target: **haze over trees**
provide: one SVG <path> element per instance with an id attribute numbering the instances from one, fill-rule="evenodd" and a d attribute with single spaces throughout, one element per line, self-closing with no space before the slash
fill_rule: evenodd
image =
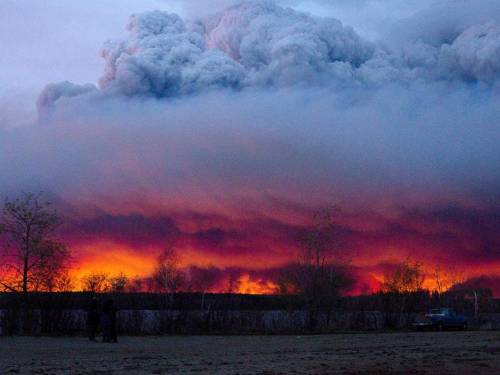
<path id="1" fill-rule="evenodd" d="M 13 200 L 6 199 L 0 218 L 0 291 L 25 293 L 32 292 L 70 291 L 79 290 L 95 293 L 150 292 L 165 293 L 171 296 L 179 292 L 202 293 L 201 308 L 205 308 L 205 295 L 216 290 L 233 293 L 237 290 L 242 276 L 237 269 L 222 270 L 214 266 L 206 267 L 186 266 L 182 264 L 180 255 L 175 247 L 175 243 L 169 243 L 156 259 L 153 271 L 148 276 L 131 278 L 124 274 L 110 275 L 103 272 L 90 272 L 79 280 L 76 286 L 68 275 L 71 258 L 70 250 L 58 239 L 57 231 L 61 224 L 61 219 L 52 205 L 40 194 L 26 193 Z M 342 228 L 335 223 L 340 211 L 336 208 L 326 208 L 315 213 L 310 224 L 303 232 L 294 261 L 283 267 L 274 281 L 276 285 L 276 294 L 301 296 L 308 310 L 317 311 L 334 305 L 336 300 L 352 287 L 355 281 L 350 273 L 351 267 L 342 239 Z M 382 284 L 380 294 L 385 295 L 386 310 L 398 315 L 411 314 L 419 302 L 420 294 L 430 292 L 424 289 L 424 280 L 430 278 L 435 287 L 431 291 L 440 298 L 449 290 L 466 290 L 478 307 L 481 299 L 479 288 L 469 286 L 463 274 L 452 267 L 441 267 L 429 268 L 418 262 L 413 262 L 408 259 L 396 265 Z"/>

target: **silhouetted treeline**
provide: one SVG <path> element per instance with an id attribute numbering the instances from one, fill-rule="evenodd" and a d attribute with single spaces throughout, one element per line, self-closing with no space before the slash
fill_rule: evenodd
<path id="1" fill-rule="evenodd" d="M 97 296 L 98 300 L 113 299 L 118 309 L 160 310 L 164 309 L 185 310 L 200 310 L 203 298 L 203 309 L 250 310 L 299 310 L 307 307 L 307 303 L 301 295 L 259 295 L 225 294 L 179 293 L 174 295 L 158 293 L 111 293 L 97 294 L 82 292 L 72 292 L 46 293 L 29 293 L 29 306 L 34 309 L 85 309 L 93 296 Z M 440 294 L 422 291 L 413 293 L 406 297 L 412 301 L 407 306 L 403 313 L 411 313 L 424 312 L 432 308 L 445 306 L 453 308 L 459 312 L 473 316 L 475 308 L 474 301 L 467 291 L 452 291 Z M 381 292 L 373 295 L 348 297 L 339 297 L 324 304 L 321 308 L 326 309 L 355 310 L 375 310 L 389 313 L 400 312 L 400 303 L 401 295 Z M 480 313 L 491 312 L 500 312 L 500 299 L 494 299 L 488 289 L 479 290 L 479 309 Z M 0 310 L 19 307 L 24 301 L 23 295 L 14 293 L 0 293 Z"/>
<path id="2" fill-rule="evenodd" d="M 388 328 L 401 328 L 413 322 L 415 315 L 427 312 L 432 308 L 447 307 L 451 307 L 459 313 L 467 316 L 472 319 L 477 318 L 479 314 L 492 313 L 500 313 L 500 299 L 494 299 L 490 289 L 472 290 L 463 289 L 465 290 L 451 291 L 443 293 L 431 292 L 424 290 L 404 294 L 392 292 L 380 292 L 374 295 L 345 298 L 342 299 L 343 308 L 348 310 L 371 311 L 380 311 L 384 317 L 384 325 Z"/>
<path id="3" fill-rule="evenodd" d="M 113 299 L 118 309 L 125 309 L 160 310 L 164 309 L 187 310 L 201 310 L 203 301 L 203 309 L 255 310 L 301 309 L 305 306 L 301 296 L 257 295 L 229 294 L 178 293 L 174 294 L 154 293 L 107 293 L 97 294 L 82 292 L 63 292 L 59 293 L 29 293 L 30 307 L 35 308 L 78 309 L 85 309 L 93 296 L 97 296 L 98 300 Z M 23 300 L 21 294 L 9 293 L 0 293 L 0 310 L 18 306 Z"/>
<path id="4" fill-rule="evenodd" d="M 121 334 L 193 334 L 216 333 L 233 334 L 256 333 L 324 333 L 342 330 L 375 330 L 407 328 L 419 313 L 424 313 L 432 308 L 445 306 L 453 308 L 471 318 L 471 327 L 480 327 L 489 322 L 491 328 L 500 327 L 500 300 L 493 299 L 487 289 L 480 292 L 479 307 L 467 292 L 450 292 L 440 295 L 424 292 L 418 292 L 406 296 L 405 309 L 401 310 L 401 296 L 393 293 L 380 293 L 369 296 L 339 298 L 327 305 L 319 307 L 317 311 L 311 311 L 310 306 L 301 296 L 263 296 L 228 294 L 194 294 L 180 293 L 176 295 L 144 293 L 118 293 L 96 295 L 100 304 L 112 298 L 118 310 L 118 329 Z M 85 331 L 86 310 L 95 294 L 90 293 L 34 293 L 29 295 L 29 305 L 27 311 L 22 296 L 12 293 L 2 293 L 0 297 L 0 327 L 2 334 L 81 334 Z M 479 315 L 474 317 L 478 308 Z"/>
<path id="5" fill-rule="evenodd" d="M 227 280 L 227 294 L 209 294 L 221 280 L 215 268 L 181 267 L 181 259 L 173 243 L 169 243 L 157 257 L 153 272 L 148 277 L 132 279 L 123 274 L 112 276 L 101 273 L 90 273 L 80 280 L 83 292 L 63 292 L 77 289 L 69 276 L 71 253 L 64 243 L 58 240 L 57 229 L 62 222 L 52 205 L 37 194 L 28 193 L 14 200 L 6 200 L 0 218 L 0 290 L 8 293 L 0 294 L 0 333 L 44 334 L 77 333 L 84 329 L 85 313 L 94 295 L 100 305 L 110 300 L 118 310 L 118 325 L 125 333 L 235 333 L 258 332 L 280 333 L 311 332 L 329 332 L 341 329 L 371 330 L 407 327 L 414 320 L 416 315 L 435 307 L 451 307 L 479 322 L 480 314 L 499 313 L 499 302 L 493 299 L 491 291 L 467 282 L 463 275 L 452 268 L 435 268 L 431 273 L 435 286 L 435 293 L 424 289 L 424 280 L 429 277 L 422 263 L 408 259 L 398 264 L 385 276 L 379 293 L 361 297 L 341 297 L 354 283 L 350 270 L 350 259 L 345 257 L 342 233 L 334 220 L 341 210 L 331 206 L 314 214 L 309 230 L 299 239 L 297 256 L 276 275 L 276 295 L 249 295 L 233 294 L 240 289 L 235 274 Z"/>

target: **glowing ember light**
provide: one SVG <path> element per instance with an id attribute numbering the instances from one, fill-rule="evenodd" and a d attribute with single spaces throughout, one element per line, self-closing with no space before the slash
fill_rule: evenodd
<path id="1" fill-rule="evenodd" d="M 242 294 L 255 294 L 253 295 L 262 294 L 275 294 L 277 290 L 277 284 L 270 281 L 260 279 L 252 280 L 249 274 L 245 274 L 238 279 L 238 286 L 237 293 Z"/>

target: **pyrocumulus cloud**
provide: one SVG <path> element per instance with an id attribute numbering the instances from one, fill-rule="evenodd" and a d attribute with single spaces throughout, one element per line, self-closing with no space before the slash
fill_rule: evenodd
<path id="1" fill-rule="evenodd" d="M 405 250 L 419 243 L 422 247 L 411 251 L 423 255 L 445 247 L 459 249 L 470 256 L 498 262 L 492 253 L 498 250 L 497 222 L 500 209 L 500 130 L 500 7 L 495 1 L 441 1 L 391 27 L 391 32 L 369 40 L 336 19 L 319 17 L 266 1 L 243 2 L 213 15 L 187 19 L 160 10 L 134 15 L 129 19 L 125 39 L 106 42 L 102 50 L 105 68 L 98 85 L 79 85 L 68 82 L 49 84 L 38 98 L 40 118 L 34 126 L 0 130 L 0 193 L 37 189 L 46 190 L 80 208 L 77 212 L 91 222 L 94 217 L 138 214 L 147 219 L 208 213 L 214 224 L 220 217 L 231 232 L 231 219 L 250 223 L 265 218 L 290 225 L 303 225 L 311 209 L 327 202 L 338 203 L 359 220 L 356 225 L 345 223 L 347 233 L 358 233 L 367 259 L 371 250 L 378 260 L 392 258 L 380 249 L 396 245 Z M 429 212 L 445 229 L 435 234 L 407 212 Z M 467 240 L 458 235 L 465 216 L 486 224 Z M 182 228 L 182 234 L 218 228 L 195 220 Z M 229 236 L 230 250 L 238 253 L 237 239 L 246 236 Z M 366 217 L 375 217 L 377 223 L 365 223 Z M 270 238 L 269 243 L 279 244 L 282 239 Z M 266 252 L 265 244 L 259 244 L 259 251 Z"/>

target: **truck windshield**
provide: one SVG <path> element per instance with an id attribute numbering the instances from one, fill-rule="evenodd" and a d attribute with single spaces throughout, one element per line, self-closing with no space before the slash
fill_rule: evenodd
<path id="1" fill-rule="evenodd" d="M 442 313 L 441 309 L 432 309 L 431 312 L 431 314 L 442 314 Z"/>

